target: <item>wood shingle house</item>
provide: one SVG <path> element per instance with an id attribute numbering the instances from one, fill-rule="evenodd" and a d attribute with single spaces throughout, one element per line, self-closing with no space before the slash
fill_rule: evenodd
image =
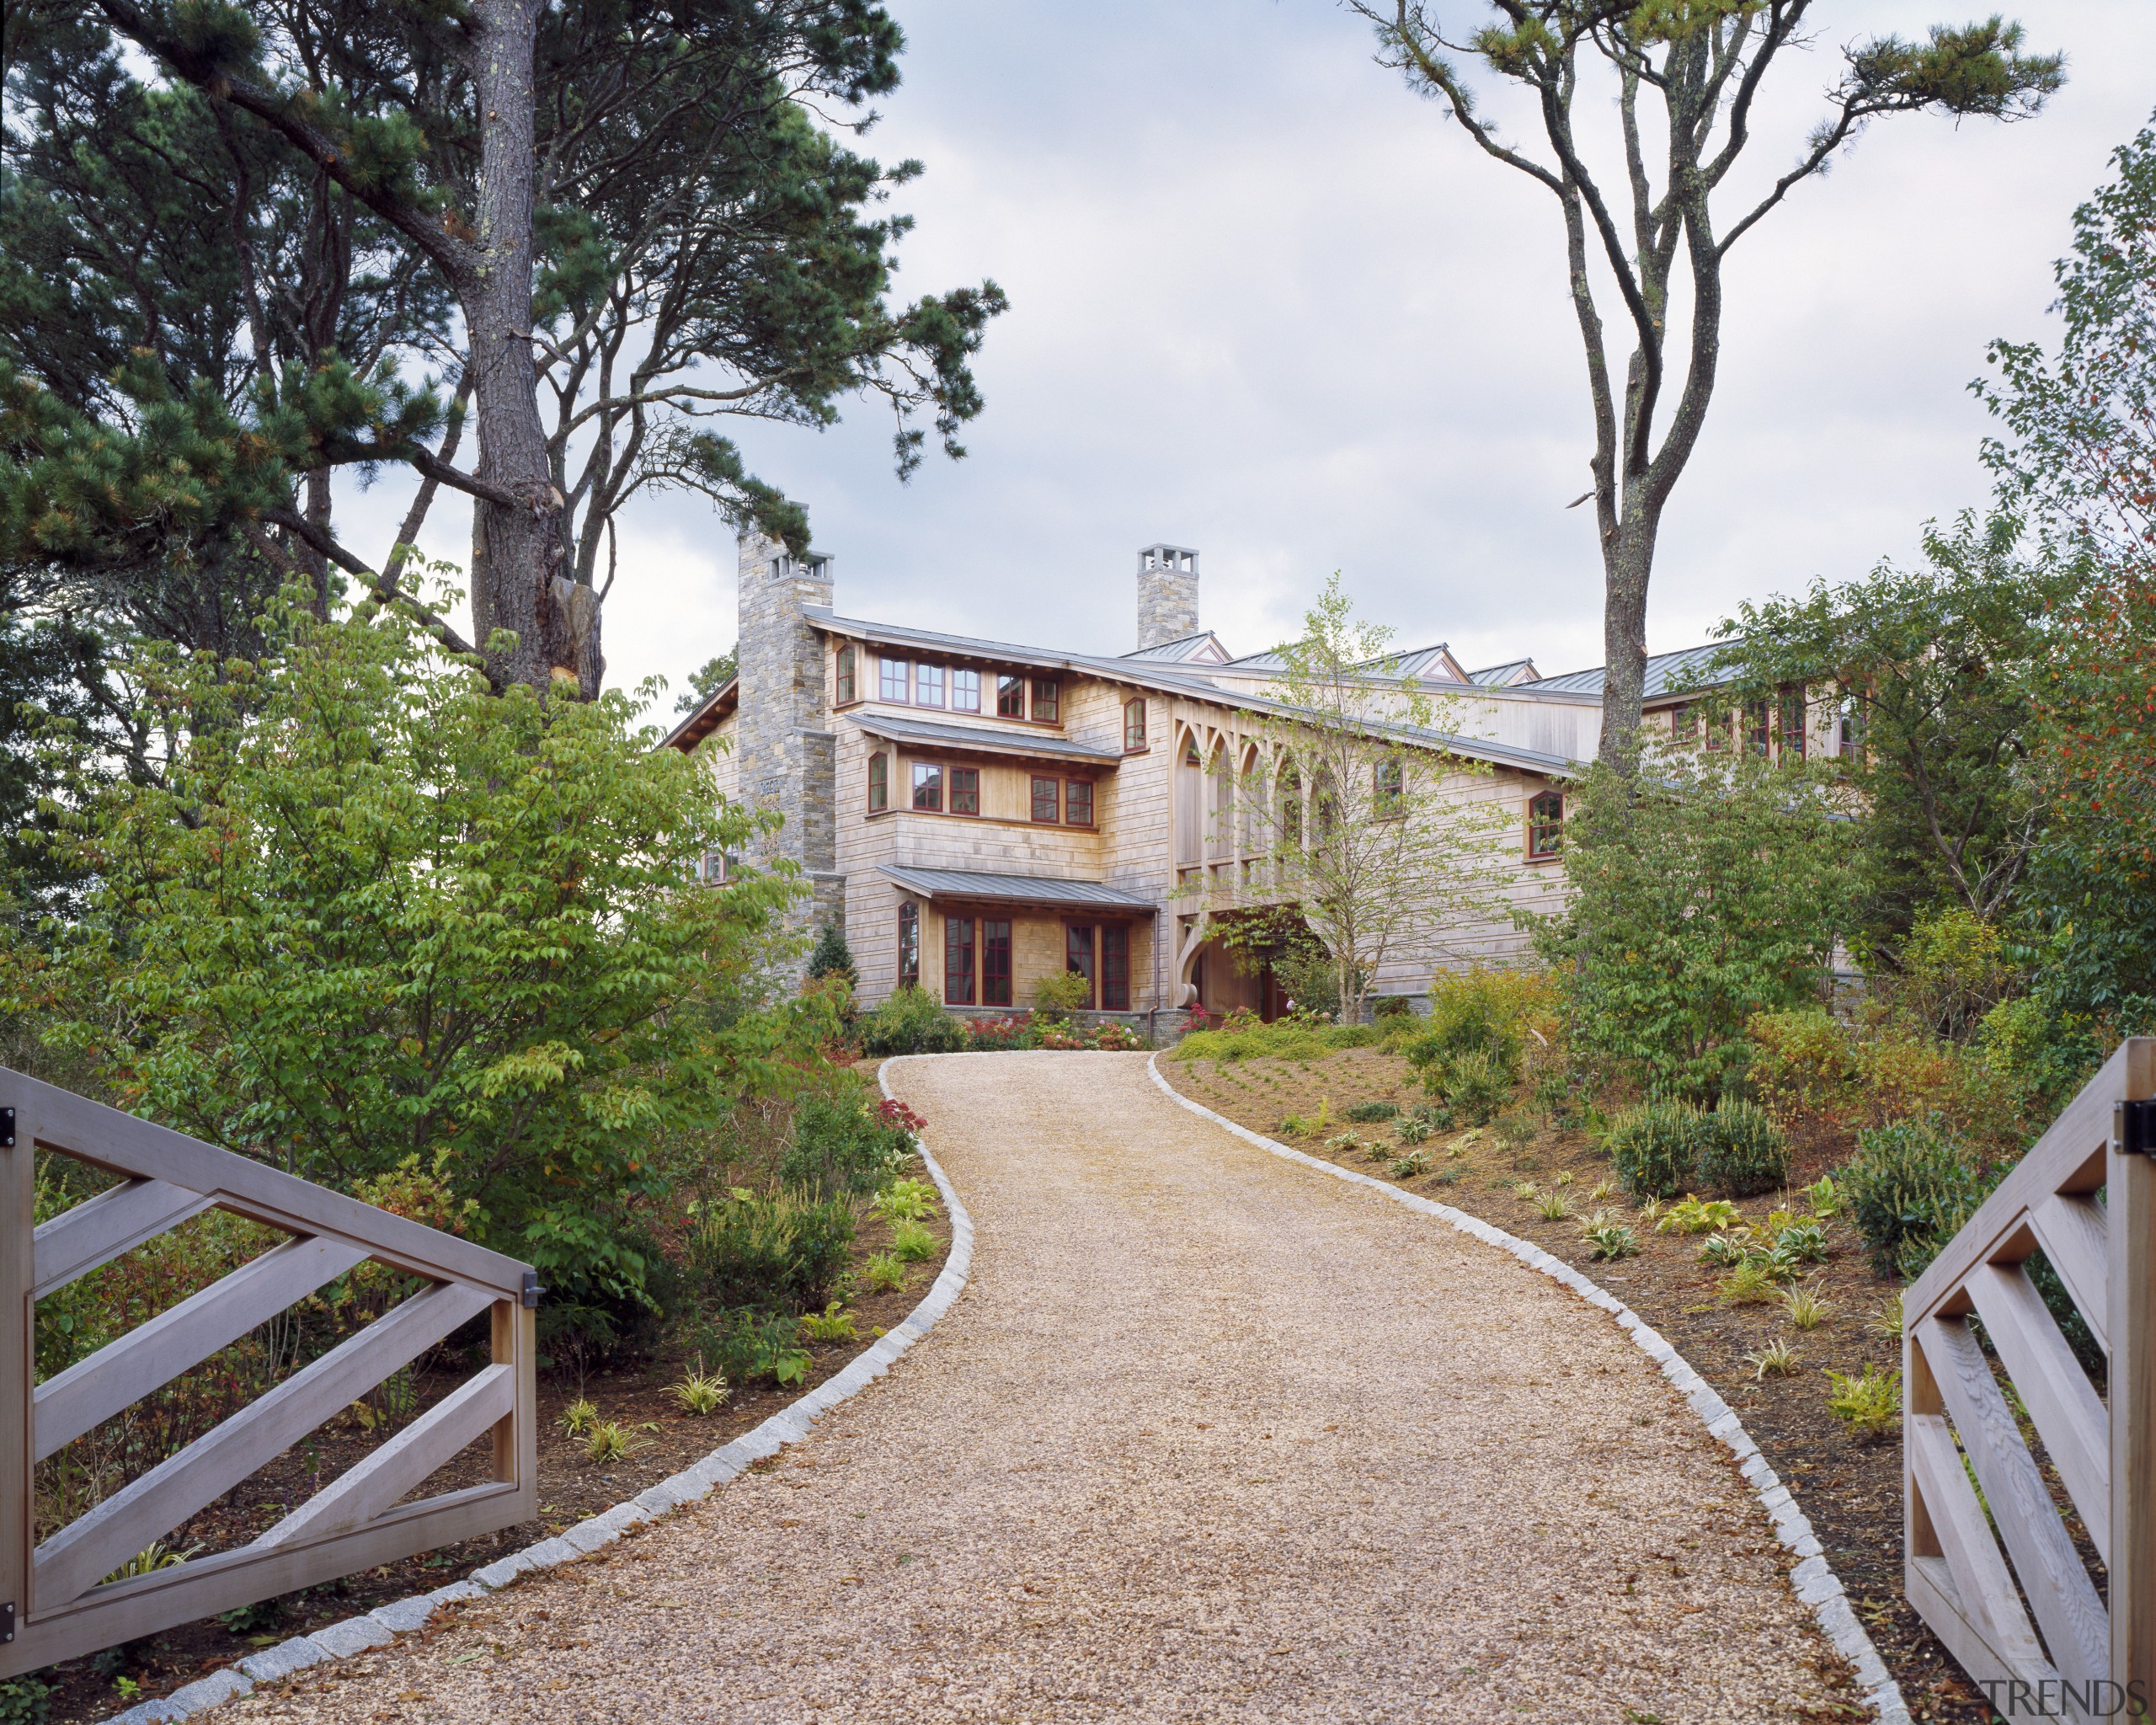
<path id="1" fill-rule="evenodd" d="M 1158 544 L 1139 554 L 1136 650 L 1113 657 L 963 637 L 844 616 L 835 606 L 832 561 L 745 534 L 739 543 L 739 676 L 712 693 L 667 740 L 685 750 L 719 739 L 718 772 L 726 793 L 779 812 L 783 822 L 758 856 L 706 860 L 710 872 L 789 858 L 813 889 L 805 916 L 843 926 L 867 1005 L 914 983 L 960 1012 L 1025 1007 L 1043 973 L 1073 969 L 1090 980 L 1093 1010 L 1145 1015 L 1198 1003 L 1216 1012 L 1247 1006 L 1271 1016 L 1280 1002 L 1267 975 L 1248 974 L 1216 938 L 1219 919 L 1264 895 L 1251 836 L 1213 817 L 1224 786 L 1259 747 L 1281 661 L 1272 653 L 1238 658 L 1199 622 L 1198 553 Z M 1399 654 L 1374 672 L 1440 695 L 1457 728 L 1403 736 L 1485 809 L 1493 846 L 1486 902 L 1386 961 L 1378 993 L 1421 993 L 1437 964 L 1509 957 L 1522 945 L 1513 906 L 1550 903 L 1567 783 L 1593 755 L 1600 718 L 1601 671 L 1543 678 L 1529 660 L 1470 670 L 1438 644 Z M 1683 735 L 1703 648 L 1649 660 L 1650 721 Z"/>

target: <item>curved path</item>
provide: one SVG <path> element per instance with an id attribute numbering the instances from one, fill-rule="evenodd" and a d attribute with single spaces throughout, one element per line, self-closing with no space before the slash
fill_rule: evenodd
<path id="1" fill-rule="evenodd" d="M 1106 1720 L 1735 1722 L 1831 1717 L 1833 1655 L 1781 1577 L 1766 1518 L 1660 1373 L 1600 1314 L 1505 1255 L 1352 1186 L 1286 1165 L 1178 1108 L 1150 1084 L 1144 1055 L 1041 1054 L 906 1060 L 889 1074 L 972 1211 L 978 1231 L 971 1284 L 947 1316 L 890 1374 L 825 1417 L 807 1441 L 633 1540 L 467 1608 L 451 1626 L 232 1706 L 235 1719 L 504 1722 Z"/>

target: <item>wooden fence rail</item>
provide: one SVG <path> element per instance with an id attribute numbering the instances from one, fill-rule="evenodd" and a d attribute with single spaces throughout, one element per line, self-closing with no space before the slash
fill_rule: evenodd
<path id="1" fill-rule="evenodd" d="M 2005 1717 L 2110 1720 L 2156 1713 L 2156 1039 L 2128 1039 L 1904 1295 L 1905 1580 L 1909 1601 Z M 2030 1265 L 2040 1251 L 2106 1358 L 2102 1397 L 2040 1294 Z M 2075 1543 L 2061 1498 L 2084 1528 L 2093 1561 Z"/>
<path id="2" fill-rule="evenodd" d="M 526 1264 L 0 1067 L 0 1678 L 526 1520 L 536 1514 L 535 1276 Z M 34 1489 L 36 1464 L 368 1259 L 423 1279 L 426 1286 L 67 1525 L 37 1540 Z M 121 1579 L 107 1578 L 470 1320 L 491 1311 L 492 1362 L 245 1546 Z M 34 1383 L 36 1301 L 120 1256 L 213 1207 L 280 1229 L 291 1237 L 42 1383 Z M 120 1178 L 120 1183 L 35 1226 L 35 1151 L 60 1152 Z M 492 1434 L 487 1482 L 403 1501 L 453 1456 Z"/>

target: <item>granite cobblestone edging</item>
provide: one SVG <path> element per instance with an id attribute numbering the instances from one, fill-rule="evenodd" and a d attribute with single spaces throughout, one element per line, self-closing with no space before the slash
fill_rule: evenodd
<path id="1" fill-rule="evenodd" d="M 831 1378 L 706 1457 L 626 1501 L 430 1593 L 408 1596 L 276 1645 L 114 1717 L 107 1725 L 155 1725 L 195 1717 L 226 1701 L 321 1664 L 345 1658 L 390 1643 L 397 1635 L 419 1631 L 444 1606 L 485 1597 L 527 1575 L 574 1562 L 621 1538 L 625 1532 L 702 1498 L 762 1459 L 803 1438 L 816 1418 L 882 1375 L 947 1312 L 968 1280 L 974 1235 L 972 1219 L 924 1140 L 916 1137 L 916 1148 L 947 1210 L 953 1233 L 945 1265 L 931 1288 L 907 1317 Z M 890 1097 L 887 1060 L 878 1072 L 883 1094 Z"/>
<path id="2" fill-rule="evenodd" d="M 1268 1153 L 1371 1189 L 1397 1203 L 1440 1219 L 1454 1228 L 1508 1252 L 1608 1313 L 1678 1391 L 1711 1434 L 1732 1452 L 1744 1478 L 1769 1515 L 1777 1538 L 1797 1561 L 1788 1576 L 1800 1601 L 1811 1608 L 1822 1630 L 1854 1669 L 1865 1702 L 1882 1725 L 1912 1725 L 1906 1702 L 1832 1570 L 1808 1519 L 1748 1435 L 1737 1413 L 1658 1332 L 1608 1290 L 1551 1253 L 1470 1215 L 1368 1175 L 1306 1154 L 1256 1133 L 1177 1092 L 1159 1071 L 1157 1054 L 1147 1061 L 1152 1081 L 1174 1103 Z"/>

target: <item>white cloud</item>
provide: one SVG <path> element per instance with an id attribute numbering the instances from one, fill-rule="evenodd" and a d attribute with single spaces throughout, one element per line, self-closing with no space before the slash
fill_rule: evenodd
<path id="1" fill-rule="evenodd" d="M 843 610 L 993 636 L 1120 652 L 1132 643 L 1134 549 L 1159 538 L 1202 548 L 1204 620 L 1246 651 L 1286 634 L 1325 572 L 1340 567 L 1362 607 L 1414 644 L 1445 638 L 1472 664 L 1530 653 L 1550 671 L 1601 660 L 1599 579 L 1588 510 L 1562 510 L 1586 485 L 1588 412 L 1553 200 L 1476 151 L 1373 59 L 1364 26 L 1319 0 L 1057 4 L 1049 0 L 896 0 L 911 46 L 870 149 L 927 164 L 901 202 L 919 216 L 899 284 L 910 295 L 993 275 L 1012 296 L 979 363 L 988 404 L 959 465 L 933 458 L 909 487 L 890 477 L 888 420 L 864 405 L 828 435 L 748 425 L 739 434 L 752 467 L 808 505 L 819 546 L 836 554 Z M 2106 153 L 2148 119 L 2156 11 L 2133 0 L 2045 0 L 2021 9 L 2032 45 L 2068 51 L 2070 83 L 2044 118 L 2015 127 L 1920 119 L 1881 122 L 1825 183 L 1805 185 L 1736 253 L 1721 382 L 1704 442 L 1673 504 L 1659 557 L 1649 633 L 1658 648 L 1691 644 L 1742 598 L 1860 573 L 1883 554 L 1908 554 L 1922 520 L 1983 501 L 1976 445 L 1988 421 L 1965 389 L 1993 335 L 2038 335 L 2073 207 L 2106 176 Z M 654 499 L 627 523 L 606 637 L 612 680 L 683 676 L 733 639 L 731 539 L 698 501 Z M 1888 28 L 1914 35 L 1942 13 L 1897 1 L 1828 11 L 1809 59 L 1782 68 L 1760 123 L 1755 182 L 1788 161 L 1849 37 Z M 444 515 L 427 537 L 436 553 L 462 559 L 464 527 Z M 358 505 L 385 526 L 403 499 L 387 487 Z"/>

